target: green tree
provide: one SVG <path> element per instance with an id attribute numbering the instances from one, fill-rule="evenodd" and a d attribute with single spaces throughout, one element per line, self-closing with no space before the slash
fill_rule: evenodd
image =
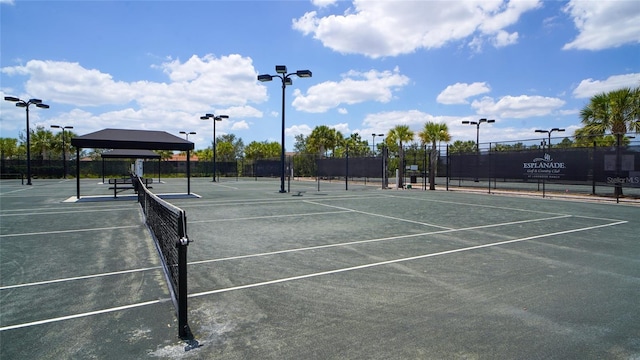
<path id="1" fill-rule="evenodd" d="M 63 135 L 62 131 L 57 132 L 53 137 L 51 146 L 50 147 L 53 156 L 62 158 L 63 151 L 65 155 L 64 158 L 68 160 L 75 158 L 75 147 L 71 146 L 71 139 L 78 136 L 74 132 L 65 130 Z M 65 137 L 63 141 L 63 136 Z"/>
<path id="2" fill-rule="evenodd" d="M 580 112 L 581 119 L 585 133 L 591 135 L 603 135 L 607 130 L 616 135 L 623 135 L 629 131 L 640 132 L 640 87 L 632 89 L 630 88 L 624 88 L 606 93 L 601 93 L 593 96 L 590 101 Z"/>
<path id="3" fill-rule="evenodd" d="M 431 142 L 429 179 L 430 186 L 430 190 L 435 190 L 435 178 L 437 169 L 438 151 L 436 147 L 438 141 L 442 141 L 449 142 L 451 139 L 446 123 L 441 123 L 427 122 L 424 126 L 423 130 L 417 134 L 423 143 L 424 144 Z"/>
<path id="4" fill-rule="evenodd" d="M 307 149 L 307 136 L 306 138 L 303 134 L 302 134 L 295 135 L 294 151 L 299 154 L 303 154 L 308 152 Z"/>
<path id="5" fill-rule="evenodd" d="M 414 136 L 414 132 L 410 129 L 408 125 L 398 125 L 388 131 L 385 141 L 388 145 L 394 144 L 398 144 L 398 152 L 400 161 L 398 166 L 399 172 L 399 182 L 398 187 L 403 187 L 404 165 L 404 157 L 403 144 L 413 140 Z"/>
<path id="6" fill-rule="evenodd" d="M 589 103 L 580 111 L 580 115 L 583 127 L 580 135 L 604 135 L 606 131 L 610 131 L 616 138 L 616 142 L 618 149 L 622 144 L 624 135 L 629 131 L 640 132 L 640 86 L 633 89 L 629 88 L 625 88 L 595 95 L 591 98 Z M 616 185 L 615 190 L 616 196 L 622 195 L 622 188 Z"/>
<path id="7" fill-rule="evenodd" d="M 172 158 L 174 153 L 170 150 L 155 150 L 155 152 L 161 156 L 161 160 L 164 161 L 166 161 Z"/>
<path id="8" fill-rule="evenodd" d="M 574 142 L 570 139 L 568 137 L 564 137 L 562 141 L 555 145 L 556 148 L 564 148 L 564 149 L 573 147 L 574 146 Z"/>
<path id="9" fill-rule="evenodd" d="M 222 142 L 217 142 L 216 147 L 216 161 L 235 161 L 236 155 L 235 149 L 232 143 L 227 141 L 220 141 Z"/>
<path id="10" fill-rule="evenodd" d="M 220 156 L 223 161 L 232 161 L 238 158 L 242 157 L 244 150 L 244 143 L 242 138 L 237 138 L 235 134 L 225 134 L 217 137 L 216 141 L 216 145 L 218 148 L 216 153 L 216 157 Z M 227 144 L 229 145 L 222 145 Z"/>
<path id="11" fill-rule="evenodd" d="M 49 158 L 49 153 L 53 146 L 54 140 L 54 135 L 50 130 L 46 129 L 42 126 L 38 126 L 35 130 L 31 130 L 30 140 L 31 150 L 34 154 L 39 154 L 41 159 L 46 160 Z"/>
<path id="12" fill-rule="evenodd" d="M 18 140 L 14 138 L 0 138 L 0 159 L 12 159 L 18 155 Z"/>
<path id="13" fill-rule="evenodd" d="M 325 125 L 321 125 L 316 127 L 308 137 L 307 140 L 307 150 L 311 152 L 322 154 L 323 152 L 326 157 L 331 149 L 331 156 L 335 156 L 335 151 L 338 146 L 342 146 L 344 141 L 343 135 L 338 131 Z"/>
<path id="14" fill-rule="evenodd" d="M 339 154 L 337 155 L 342 156 L 348 146 L 348 148 L 350 157 L 362 157 L 370 155 L 370 149 L 369 145 L 367 141 L 362 140 L 361 136 L 357 133 L 353 133 L 348 137 L 343 139 L 341 147 L 337 150 Z"/>
<path id="15" fill-rule="evenodd" d="M 281 145 L 277 142 L 269 142 L 265 141 L 261 142 L 253 141 L 247 145 L 244 149 L 244 153 L 246 158 L 250 160 L 270 158 L 276 158 L 280 156 L 281 152 Z"/>
<path id="16" fill-rule="evenodd" d="M 451 154 L 472 153 L 476 152 L 476 145 L 474 141 L 465 141 L 457 140 L 451 144 L 448 148 L 448 152 Z"/>

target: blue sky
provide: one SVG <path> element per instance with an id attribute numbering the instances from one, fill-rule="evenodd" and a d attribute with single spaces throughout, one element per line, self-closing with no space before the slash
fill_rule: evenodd
<path id="1" fill-rule="evenodd" d="M 257 74 L 275 74 L 275 65 L 286 65 L 289 72 L 307 68 L 313 72 L 313 78 L 293 78 L 293 84 L 286 89 L 286 148 L 291 151 L 295 134 L 309 134 L 316 125 L 329 125 L 347 135 L 356 132 L 370 142 L 372 133 L 384 133 L 398 124 L 408 125 L 418 133 L 426 121 L 447 122 L 453 140 L 475 140 L 476 127 L 461 124 L 462 120 L 493 119 L 497 122 L 480 126 L 480 143 L 536 138 L 535 129 L 565 128 L 567 136 L 580 126 L 579 112 L 592 95 L 626 86 L 640 86 L 640 4 L 636 1 L 331 1 L 0 1 L 0 91 L 4 97 L 39 98 L 52 107 L 48 110 L 31 108 L 30 126 L 67 125 L 81 135 L 107 128 L 163 130 L 178 135 L 180 131 L 196 131 L 190 138 L 199 150 L 212 144 L 212 122 L 199 120 L 204 113 L 227 114 L 230 118 L 216 124 L 216 134 L 233 133 L 245 141 L 281 141 L 281 81 L 258 83 Z M 4 100 L 0 105 L 0 137 L 16 137 L 25 130 L 25 112 Z"/>

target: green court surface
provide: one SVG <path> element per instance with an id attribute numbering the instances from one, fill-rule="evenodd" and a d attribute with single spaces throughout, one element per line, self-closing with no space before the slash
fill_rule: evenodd
<path id="1" fill-rule="evenodd" d="M 191 196 L 170 196 L 168 200 L 186 211 L 188 227 L 189 326 L 199 345 L 190 347 L 178 337 L 176 316 L 156 251 L 131 190 L 122 192 L 113 200 L 113 191 L 96 180 L 81 180 L 82 199 L 76 202 L 76 180 L 33 180 L 33 186 L 21 185 L 18 179 L 0 181 L 0 359 L 530 359 L 640 359 L 640 204 L 471 193 L 460 191 L 382 190 L 378 183 L 348 187 L 340 183 L 291 182 L 291 193 L 280 193 L 280 179 L 223 179 L 220 183 L 199 177 L 191 180 Z M 152 185 L 154 194 L 186 194 L 187 179 L 164 179 Z"/>

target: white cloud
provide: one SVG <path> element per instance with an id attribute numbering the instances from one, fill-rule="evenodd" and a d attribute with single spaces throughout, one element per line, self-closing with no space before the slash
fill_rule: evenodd
<path id="1" fill-rule="evenodd" d="M 378 1 L 354 0 L 352 9 L 343 14 L 319 17 L 316 11 L 306 13 L 302 17 L 293 20 L 293 28 L 307 35 L 311 34 L 326 46 L 338 52 L 363 54 L 373 58 L 411 53 L 419 49 L 439 48 L 450 42 L 474 37 L 474 48 L 478 49 L 480 42 L 477 37 L 488 38 L 493 45 L 499 47 L 515 43 L 518 37 L 517 33 L 508 34 L 504 29 L 516 23 L 522 14 L 542 6 L 538 0 L 528 1 Z"/>
<path id="2" fill-rule="evenodd" d="M 338 110 L 337 110 L 339 114 L 344 114 L 342 115 L 348 114 L 348 110 L 345 108 L 338 108 Z"/>
<path id="3" fill-rule="evenodd" d="M 314 4 L 313 5 L 321 8 L 329 6 L 334 4 L 339 0 L 312 0 L 310 1 Z"/>
<path id="4" fill-rule="evenodd" d="M 521 95 L 522 96 L 508 96 L 502 97 L 497 103 L 492 97 L 485 97 L 480 100 L 473 101 L 471 105 L 479 115 L 491 117 L 510 118 L 525 118 L 537 116 L 546 116 L 564 105 L 565 101 L 557 98 Z"/>
<path id="5" fill-rule="evenodd" d="M 232 130 L 244 130 L 249 129 L 249 125 L 245 120 L 241 120 L 241 121 L 232 122 L 232 126 L 229 128 Z"/>
<path id="6" fill-rule="evenodd" d="M 593 1 L 571 0 L 563 10 L 572 17 L 575 25 L 579 32 L 578 36 L 571 42 L 564 45 L 563 49 L 568 50 L 574 49 L 579 50 L 599 50 L 617 47 L 626 44 L 640 44 L 640 7 L 637 1 Z"/>
<path id="7" fill-rule="evenodd" d="M 36 93 L 52 102 L 81 106 L 121 105 L 136 102 L 139 106 L 180 110 L 209 110 L 212 104 L 227 105 L 244 105 L 248 102 L 261 102 L 267 98 L 266 87 L 257 83 L 255 79 L 256 73 L 251 59 L 235 55 L 224 56 L 219 58 L 208 55 L 201 58 L 194 56 L 184 63 L 176 60 L 156 66 L 165 72 L 171 81 L 167 83 L 143 81 L 127 82 L 114 80 L 112 76 L 95 69 L 86 69 L 78 63 L 55 61 L 32 60 L 21 66 L 5 67 L 0 70 L 7 75 L 29 75 L 25 87 L 27 92 Z"/>
<path id="8" fill-rule="evenodd" d="M 447 86 L 437 97 L 437 102 L 444 104 L 464 104 L 468 103 L 467 98 L 485 93 L 490 92 L 490 87 L 484 82 L 476 82 L 471 84 L 463 83 L 456 83 L 456 84 Z"/>
<path id="9" fill-rule="evenodd" d="M 513 33 L 509 33 L 505 31 L 501 30 L 496 33 L 496 35 L 494 39 L 493 38 L 492 44 L 497 48 L 503 47 L 511 45 L 516 44 L 518 39 L 518 34 L 517 32 Z"/>
<path id="10" fill-rule="evenodd" d="M 432 115 L 416 110 L 410 110 L 406 111 L 393 111 L 368 114 L 363 121 L 363 126 L 367 129 L 374 129 L 363 134 L 375 133 L 374 132 L 386 134 L 389 130 L 398 125 L 407 125 L 415 132 L 420 131 L 420 130 L 426 122 L 435 121 L 435 119 Z"/>
<path id="11" fill-rule="evenodd" d="M 293 94 L 295 98 L 292 104 L 297 110 L 316 113 L 321 113 L 344 104 L 355 104 L 370 101 L 374 101 L 384 103 L 389 102 L 393 97 L 393 92 L 408 84 L 409 78 L 400 74 L 399 69 L 397 67 L 392 71 L 385 71 L 381 72 L 374 70 L 363 72 L 351 71 L 343 75 L 343 79 L 339 82 L 329 81 L 314 85 L 309 88 L 304 96 L 301 91 L 296 89 Z"/>
<path id="12" fill-rule="evenodd" d="M 48 112 L 44 123 L 40 121 L 39 112 L 32 112 L 32 125 L 37 126 L 42 123 L 46 126 L 53 124 L 73 125 L 75 134 L 89 133 L 101 128 L 113 128 L 161 130 L 176 134 L 180 131 L 195 131 L 199 134 L 189 139 L 196 141 L 210 138 L 212 124 L 199 119 L 206 112 L 229 115 L 231 119 L 218 125 L 220 130 L 230 127 L 234 129 L 249 129 L 249 124 L 245 118 L 262 117 L 264 113 L 248 104 L 252 102 L 261 102 L 267 100 L 267 88 L 256 81 L 256 72 L 250 58 L 233 55 L 218 57 L 207 55 L 201 58 L 193 56 L 185 62 L 171 60 L 154 67 L 162 70 L 168 77 L 168 82 L 135 81 L 129 82 L 117 80 L 111 75 L 95 69 L 84 68 L 81 64 L 73 62 L 32 60 L 21 66 L 2 67 L 0 71 L 7 76 L 27 76 L 25 87 L 26 94 L 16 94 L 26 98 L 35 93 L 53 107 Z M 3 132 L 12 128 L 2 123 Z M 88 107 L 96 113 L 87 112 Z M 23 122 L 16 121 L 17 126 Z"/>
<path id="13" fill-rule="evenodd" d="M 286 136 L 293 137 L 301 134 L 305 136 L 307 136 L 312 133 L 312 128 L 305 124 L 301 124 L 303 125 L 294 125 L 285 129 L 285 132 Z"/>
<path id="14" fill-rule="evenodd" d="M 341 123 L 333 125 L 328 125 L 329 127 L 334 129 L 342 133 L 343 135 L 352 133 L 351 132 L 351 130 L 349 128 L 349 124 L 347 123 Z"/>
<path id="15" fill-rule="evenodd" d="M 611 76 L 605 80 L 594 80 L 590 78 L 581 81 L 580 83 L 573 92 L 573 96 L 576 98 L 589 98 L 597 94 L 611 91 L 626 87 L 630 87 L 632 88 L 640 86 L 640 73 L 629 73 L 631 74 L 615 75 Z"/>

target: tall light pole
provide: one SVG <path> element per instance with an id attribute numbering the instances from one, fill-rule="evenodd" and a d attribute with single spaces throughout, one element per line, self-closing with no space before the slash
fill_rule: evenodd
<path id="1" fill-rule="evenodd" d="M 379 134 L 373 133 L 372 136 L 373 139 L 372 144 L 372 151 L 374 154 L 375 156 L 375 140 L 376 136 L 384 136 L 384 134 Z"/>
<path id="2" fill-rule="evenodd" d="M 462 121 L 462 124 L 465 124 L 476 125 L 477 130 L 476 143 L 476 149 L 478 153 L 480 152 L 479 147 L 479 129 L 481 124 L 486 122 L 487 123 L 494 123 L 495 121 L 496 120 L 492 119 L 487 120 L 486 118 L 482 118 L 477 121 Z"/>
<path id="3" fill-rule="evenodd" d="M 188 141 L 189 137 L 189 135 L 194 135 L 197 133 L 192 131 L 191 132 L 181 131 L 178 133 L 185 135 L 186 140 Z"/>
<path id="4" fill-rule="evenodd" d="M 209 114 L 209 113 L 204 116 L 200 116 L 201 120 L 207 120 L 212 119 L 213 121 L 213 156 L 213 178 L 212 182 L 216 182 L 216 121 L 222 121 L 222 119 L 227 119 L 230 117 L 227 115 L 222 115 L 216 116 L 213 114 Z"/>
<path id="5" fill-rule="evenodd" d="M 34 105 L 39 108 L 43 108 L 48 109 L 49 105 L 42 103 L 42 100 L 33 98 L 26 101 L 20 99 L 16 97 L 9 96 L 5 96 L 4 100 L 12 102 L 15 102 L 17 107 L 24 107 L 26 111 L 26 133 L 27 145 L 26 143 L 27 151 L 27 185 L 32 185 L 31 180 L 31 172 L 30 149 L 30 139 L 29 116 L 29 106 Z"/>
<path id="6" fill-rule="evenodd" d="M 295 75 L 301 78 L 308 78 L 312 77 L 312 72 L 309 70 L 298 70 L 292 73 L 287 73 L 287 67 L 283 65 L 276 65 L 275 68 L 277 75 L 262 74 L 258 75 L 257 79 L 262 82 L 272 81 L 273 77 L 279 77 L 282 81 L 282 122 L 281 145 L 281 184 L 280 193 L 286 193 L 285 188 L 285 90 L 287 85 L 292 85 L 291 75 Z"/>
<path id="7" fill-rule="evenodd" d="M 51 128 L 57 128 L 62 129 L 62 145 L 63 171 L 63 178 L 66 179 L 66 172 L 67 174 L 66 165 L 66 152 L 65 133 L 65 129 L 73 129 L 73 126 L 69 126 L 51 125 Z"/>
<path id="8" fill-rule="evenodd" d="M 538 129 L 534 131 L 537 133 L 547 133 L 548 135 L 548 149 L 552 148 L 551 147 L 551 133 L 555 131 L 558 132 L 564 132 L 565 130 L 566 129 L 557 128 L 553 128 L 549 130 L 542 130 Z"/>

